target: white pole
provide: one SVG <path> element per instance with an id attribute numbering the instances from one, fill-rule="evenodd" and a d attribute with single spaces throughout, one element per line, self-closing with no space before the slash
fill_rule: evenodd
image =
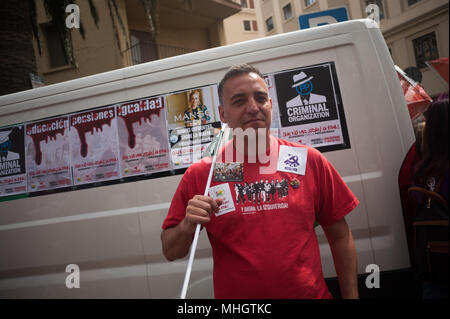
<path id="1" fill-rule="evenodd" d="M 187 268 L 183 285 L 180 297 L 180 299 L 185 299 L 192 269 L 193 262 L 196 249 L 201 226 L 200 224 L 197 224 L 193 241 L 191 246 L 189 258 Z M 224 124 L 219 134 L 218 142 L 215 148 L 212 162 L 204 194 L 204 196 L 208 196 L 211 181 L 217 157 L 217 154 L 221 144 L 226 124 Z"/>

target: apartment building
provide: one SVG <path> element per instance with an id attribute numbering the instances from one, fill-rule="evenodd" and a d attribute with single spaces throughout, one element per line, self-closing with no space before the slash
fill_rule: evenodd
<path id="1" fill-rule="evenodd" d="M 436 58 L 449 56 L 449 0 L 444 0 L 260 0 L 257 12 L 257 20 L 264 37 L 276 34 L 299 30 L 299 15 L 341 7 L 346 8 L 349 19 L 359 19 L 367 17 L 366 8 L 369 4 L 376 4 L 380 10 L 380 27 L 392 56 L 394 63 L 403 69 L 410 67 L 416 67 L 422 72 L 422 85 L 431 96 L 449 90 L 436 75 L 426 66 L 425 62 Z"/>
<path id="2" fill-rule="evenodd" d="M 190 1 L 176 0 L 166 0 L 158 2 L 157 11 L 156 32 L 150 32 L 147 16 L 140 0 L 102 0 L 94 1 L 99 16 L 98 27 L 94 23 L 87 0 L 78 0 L 81 22 L 85 30 L 85 40 L 77 29 L 70 30 L 70 43 L 73 54 L 73 62 L 66 56 L 61 42 L 55 29 L 45 11 L 42 1 L 36 1 L 37 20 L 41 42 L 42 54 L 38 53 L 36 40 L 34 46 L 38 74 L 42 77 L 45 84 L 52 84 L 150 61 L 210 48 L 226 44 L 223 32 L 223 20 L 241 11 L 241 1 L 233 0 L 194 0 Z"/>
<path id="3" fill-rule="evenodd" d="M 223 20 L 223 35 L 224 37 L 223 42 L 226 44 L 230 44 L 245 41 L 252 40 L 264 36 L 264 35 L 261 31 L 261 24 L 257 20 L 257 7 L 259 4 L 259 0 L 240 0 L 239 3 L 243 9 L 241 11 Z"/>

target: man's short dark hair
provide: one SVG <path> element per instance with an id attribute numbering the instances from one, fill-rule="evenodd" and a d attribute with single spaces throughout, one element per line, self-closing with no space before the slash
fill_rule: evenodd
<path id="1" fill-rule="evenodd" d="M 225 83 L 231 78 L 244 74 L 252 73 L 256 73 L 258 75 L 262 78 L 263 78 L 263 76 L 258 69 L 248 64 L 243 63 L 245 64 L 240 64 L 232 66 L 227 72 L 219 83 L 218 88 L 218 92 L 220 105 L 224 106 L 223 105 L 223 92 Z"/>

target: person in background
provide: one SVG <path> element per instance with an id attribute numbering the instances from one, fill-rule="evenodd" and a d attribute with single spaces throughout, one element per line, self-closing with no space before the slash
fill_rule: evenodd
<path id="1" fill-rule="evenodd" d="M 445 200 L 448 206 L 449 194 L 449 102 L 447 93 L 447 98 L 440 98 L 429 106 L 424 114 L 425 120 L 425 125 L 423 130 L 421 159 L 415 167 L 414 176 L 414 183 L 415 185 L 437 193 Z M 448 282 L 425 281 L 423 285 L 423 298 L 448 298 Z M 420 204 L 427 200 L 424 196 L 419 196 L 413 192 L 413 198 Z"/>
<path id="2" fill-rule="evenodd" d="M 413 221 L 415 213 L 417 209 L 417 202 L 412 199 L 408 194 L 408 189 L 413 186 L 414 182 L 413 183 L 414 170 L 418 163 L 422 157 L 422 150 L 423 130 L 425 126 L 425 120 L 423 114 L 422 114 L 412 121 L 415 136 L 415 140 L 406 155 L 400 168 L 398 179 L 399 188 L 403 214 L 411 265 L 414 264 L 415 257 L 414 254 L 414 234 Z M 420 290 L 418 287 L 417 292 Z"/>
<path id="3" fill-rule="evenodd" d="M 416 167 L 414 175 L 414 181 L 417 186 L 427 188 L 434 183 L 434 187 L 439 186 L 439 194 L 448 201 L 449 195 L 449 120 L 448 115 L 449 101 L 447 97 L 446 99 L 439 99 L 430 105 L 424 114 L 425 120 L 425 125 L 423 131 L 422 142 L 421 159 Z"/>

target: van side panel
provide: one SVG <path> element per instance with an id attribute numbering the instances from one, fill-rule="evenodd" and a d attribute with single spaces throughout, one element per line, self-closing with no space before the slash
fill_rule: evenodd
<path id="1" fill-rule="evenodd" d="M 164 94 L 217 83 L 230 65 L 244 62 L 252 64 L 267 74 L 331 61 L 335 63 L 351 148 L 324 153 L 360 200 L 360 205 L 346 218 L 353 232 L 358 256 L 358 273 L 363 274 L 368 264 L 376 264 L 384 271 L 409 268 L 409 259 L 397 179 L 402 161 L 414 139 L 412 126 L 394 66 L 380 31 L 363 19 L 279 35 L 152 62 L 41 88 L 0 97 L 0 127 L 156 95 Z M 0 202 L 0 298 L 178 298 L 186 269 L 186 259 L 168 263 L 162 255 L 160 239 L 161 227 L 181 175 L 163 177 Z M 212 257 L 207 235 L 202 231 L 188 291 L 188 298 L 212 298 Z M 329 247 L 321 227 L 316 227 L 325 277 L 336 277 Z M 66 288 L 66 280 L 70 274 L 65 271 L 68 264 L 77 264 L 80 269 L 80 288 Z"/>

